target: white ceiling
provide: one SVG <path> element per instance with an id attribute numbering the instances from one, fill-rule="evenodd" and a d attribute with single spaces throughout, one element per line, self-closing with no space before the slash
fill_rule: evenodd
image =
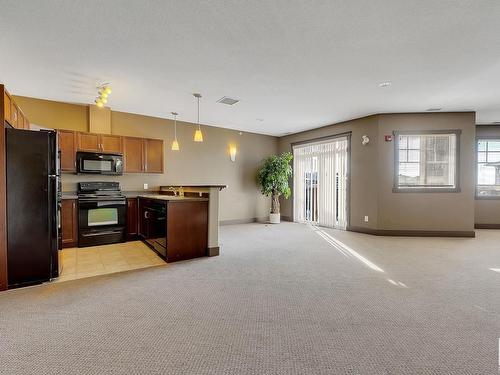
<path id="1" fill-rule="evenodd" d="M 91 103 L 96 96 L 96 83 L 110 81 L 114 90 L 109 102 L 111 109 L 168 118 L 170 111 L 177 111 L 181 120 L 196 122 L 196 103 L 191 93 L 202 92 L 201 123 L 247 131 L 277 135 L 308 129 L 374 113 L 421 111 L 437 106 L 446 111 L 476 110 L 478 124 L 500 120 L 500 1 L 496 0 L 385 0 L 260 0 L 208 1 L 66 0 L 1 0 L 0 5 L 0 78 L 14 94 L 79 103 Z M 215 102 L 223 96 L 237 97 L 241 102 L 231 107 Z M 379 82 L 392 81 L 391 87 L 379 88 Z"/>

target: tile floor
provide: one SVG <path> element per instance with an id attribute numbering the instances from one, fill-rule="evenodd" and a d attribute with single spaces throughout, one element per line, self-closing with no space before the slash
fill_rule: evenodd
<path id="1" fill-rule="evenodd" d="M 107 245 L 82 248 L 70 248 L 61 250 L 62 271 L 60 276 L 56 281 L 65 281 L 106 274 L 154 266 L 166 266 L 167 264 L 153 251 L 141 241 L 132 241 L 129 242 Z"/>

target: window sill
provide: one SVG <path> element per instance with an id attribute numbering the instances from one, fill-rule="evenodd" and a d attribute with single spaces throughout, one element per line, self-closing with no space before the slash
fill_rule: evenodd
<path id="1" fill-rule="evenodd" d="M 461 191 L 460 187 L 454 188 L 438 188 L 434 187 L 430 188 L 422 187 L 411 188 L 403 187 L 393 187 L 392 192 L 395 193 L 460 193 Z"/>
<path id="2" fill-rule="evenodd" d="M 475 200 L 500 200 L 500 196 L 481 196 L 475 195 Z"/>

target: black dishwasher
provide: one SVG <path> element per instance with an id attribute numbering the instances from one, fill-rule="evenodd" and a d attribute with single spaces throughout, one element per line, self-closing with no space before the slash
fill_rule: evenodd
<path id="1" fill-rule="evenodd" d="M 141 233 L 146 243 L 164 257 L 166 257 L 166 222 L 167 216 L 166 203 L 152 200 L 146 200 L 141 210 L 142 218 L 141 217 L 142 226 Z"/>

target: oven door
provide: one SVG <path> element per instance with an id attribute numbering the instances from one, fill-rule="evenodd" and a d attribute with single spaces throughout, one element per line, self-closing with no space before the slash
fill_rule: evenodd
<path id="1" fill-rule="evenodd" d="M 93 229 L 117 226 L 125 226 L 126 210 L 126 200 L 118 199 L 116 200 L 79 200 L 79 229 Z"/>
<path id="2" fill-rule="evenodd" d="M 77 157 L 77 173 L 82 174 L 92 174 L 115 175 L 123 175 L 123 159 L 122 155 L 114 154 L 108 154 L 85 152 L 77 152 L 76 159 Z"/>

